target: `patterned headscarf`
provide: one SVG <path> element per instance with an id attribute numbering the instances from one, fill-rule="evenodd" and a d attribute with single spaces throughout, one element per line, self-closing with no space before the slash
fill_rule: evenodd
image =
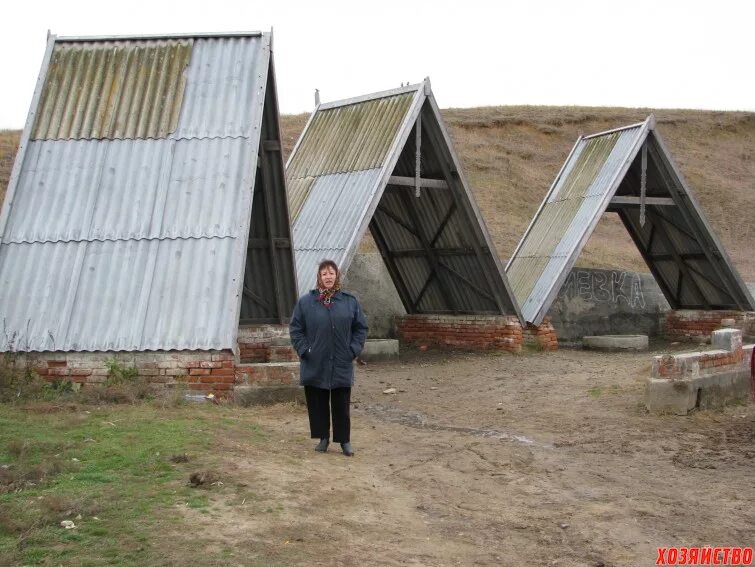
<path id="1" fill-rule="evenodd" d="M 318 299 L 328 310 L 331 306 L 331 300 L 334 294 L 341 289 L 340 276 L 340 271 L 335 263 L 331 260 L 325 260 L 320 263 L 317 272 L 317 287 L 319 294 Z M 326 288 L 321 278 L 321 271 L 328 266 L 336 271 L 336 278 L 333 287 L 329 289 Z"/>

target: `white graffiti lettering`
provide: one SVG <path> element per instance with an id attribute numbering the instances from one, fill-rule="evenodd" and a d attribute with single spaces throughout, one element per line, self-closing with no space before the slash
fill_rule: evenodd
<path id="1" fill-rule="evenodd" d="M 570 299 L 578 297 L 587 301 L 602 303 L 613 303 L 617 305 L 623 304 L 632 309 L 644 309 L 646 305 L 640 274 L 632 272 L 618 271 L 602 271 L 572 270 L 559 293 L 558 299 Z"/>

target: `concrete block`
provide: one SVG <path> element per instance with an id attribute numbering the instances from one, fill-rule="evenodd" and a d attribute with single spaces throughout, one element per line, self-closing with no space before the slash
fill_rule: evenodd
<path id="1" fill-rule="evenodd" d="M 368 361 L 390 360 L 398 358 L 399 354 L 399 341 L 396 339 L 369 339 L 366 342 L 360 357 L 363 361 Z"/>
<path id="2" fill-rule="evenodd" d="M 739 403 L 747 401 L 750 395 L 750 376 L 749 367 L 739 366 L 729 371 L 716 374 L 707 374 L 669 379 L 649 378 L 646 384 L 645 403 L 649 411 L 658 413 L 663 412 L 669 412 L 679 415 L 685 415 L 693 409 L 710 409 L 719 408 L 731 403 Z"/>
<path id="3" fill-rule="evenodd" d="M 596 336 L 587 336 L 583 337 L 583 347 L 588 349 L 606 351 L 644 351 L 648 350 L 648 339 L 647 335 L 600 335 Z"/>
<path id="4" fill-rule="evenodd" d="M 738 329 L 728 328 L 713 331 L 711 335 L 712 346 L 718 349 L 730 352 L 736 351 L 742 348 L 742 331 Z"/>

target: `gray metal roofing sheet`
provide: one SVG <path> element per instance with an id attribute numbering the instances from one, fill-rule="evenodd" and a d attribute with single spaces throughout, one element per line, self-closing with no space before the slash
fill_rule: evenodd
<path id="1" fill-rule="evenodd" d="M 369 170 L 382 167 L 411 106 L 415 93 L 411 92 L 323 110 L 315 113 L 286 169 L 291 217 L 295 222 L 298 217 L 303 203 L 312 187 L 310 179 L 324 175 Z"/>
<path id="2" fill-rule="evenodd" d="M 260 122 L 265 99 L 265 90 L 270 56 L 269 33 L 260 35 L 232 38 L 199 38 L 195 40 L 191 62 L 186 71 L 186 85 L 183 102 L 176 130 L 171 134 L 171 138 L 245 137 L 253 139 L 259 136 Z"/>
<path id="3" fill-rule="evenodd" d="M 315 285 L 317 265 L 324 259 L 333 259 L 339 266 L 345 256 L 346 249 L 353 235 L 354 229 L 365 214 L 375 192 L 382 168 L 369 170 L 320 176 L 316 178 L 309 195 L 293 228 L 293 236 L 296 252 L 296 264 L 299 294 L 303 295 Z M 323 218 L 328 218 L 329 222 L 324 222 Z"/>
<path id="4" fill-rule="evenodd" d="M 4 333 L 0 351 L 10 348 L 8 337 L 32 350 L 234 349 L 243 272 L 269 59 L 269 34 L 250 36 L 196 39 L 186 77 L 186 88 L 176 129 L 168 138 L 147 139 L 31 141 L 26 148 L 15 188 L 4 204 L 5 223 L 0 228 L 0 320 Z"/>
<path id="5" fill-rule="evenodd" d="M 235 238 L 201 238 L 6 244 L 0 245 L 0 309 L 3 334 L 0 349 L 78 351 L 190 349 L 221 349 L 230 347 L 235 331 L 228 323 L 235 315 L 233 262 L 228 260 L 233 256 Z M 16 344 L 7 344 L 11 336 Z"/>
<path id="6" fill-rule="evenodd" d="M 30 142 L 13 208 L 2 242 L 41 242 L 162 238 L 238 237 L 242 222 L 238 202 L 254 183 L 253 169 L 257 149 L 247 138 L 216 138 L 201 140 L 68 141 L 38 141 Z"/>
<path id="7" fill-rule="evenodd" d="M 544 314 L 542 309 L 568 266 L 583 245 L 593 226 L 605 208 L 607 196 L 621 180 L 617 178 L 619 170 L 633 158 L 644 130 L 643 126 L 637 126 L 599 136 L 581 140 L 572 153 L 559 178 L 510 262 L 506 271 L 526 321 L 538 323 Z"/>

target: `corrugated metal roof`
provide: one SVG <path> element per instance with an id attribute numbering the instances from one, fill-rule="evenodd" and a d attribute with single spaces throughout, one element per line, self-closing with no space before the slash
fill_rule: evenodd
<path id="1" fill-rule="evenodd" d="M 3 237 L 3 243 L 180 238 L 238 237 L 242 221 L 238 203 L 254 184 L 254 168 L 257 153 L 252 141 L 246 138 L 214 138 L 199 140 L 69 141 L 39 141 L 30 143 L 12 214 Z"/>
<path id="2" fill-rule="evenodd" d="M 199 38 L 195 40 L 190 64 L 186 71 L 186 87 L 178 123 L 172 138 L 244 137 L 253 138 L 259 136 L 260 119 L 263 109 L 270 56 L 269 37 L 268 33 L 255 36 L 231 38 Z"/>
<path id="3" fill-rule="evenodd" d="M 579 139 L 507 266 L 507 274 L 526 321 L 539 324 L 602 215 L 609 208 L 618 212 L 658 281 L 669 303 L 676 308 L 742 308 L 752 304 L 743 285 L 737 283 L 738 275 L 706 223 L 666 152 L 660 148 L 652 116 L 643 123 Z M 639 151 L 643 144 L 648 144 L 647 197 L 672 197 L 673 205 L 647 205 L 647 223 L 642 227 L 639 222 L 639 207 L 631 204 L 609 205 L 620 187 L 622 197 L 639 197 L 641 169 Z M 717 249 L 715 254 L 706 253 Z"/>
<path id="4" fill-rule="evenodd" d="M 165 137 L 176 128 L 186 80 L 185 71 L 191 57 L 193 39 L 176 40 L 76 42 L 59 43 L 55 45 L 48 71 L 31 139 L 124 139 Z"/>
<path id="5" fill-rule="evenodd" d="M 364 213 L 365 205 L 369 203 L 377 188 L 382 168 L 363 171 L 318 176 L 315 180 L 308 198 L 302 208 L 299 221 L 294 223 L 293 238 L 296 252 L 295 256 L 299 295 L 303 295 L 315 286 L 317 266 L 323 259 L 332 259 L 340 266 L 345 258 L 347 247 Z M 321 211 L 328 211 L 329 222 L 323 222 Z"/>
<path id="6" fill-rule="evenodd" d="M 179 53 L 191 53 L 183 97 L 164 107 L 181 105 L 172 135 L 159 130 L 157 139 L 73 140 L 39 140 L 28 143 L 15 187 L 4 205 L 5 224 L 0 229 L 0 306 L 5 341 L 0 350 L 8 350 L 8 336 L 25 350 L 235 349 L 245 261 L 269 63 L 269 34 L 200 39 L 190 40 L 146 40 L 146 46 L 170 44 L 168 51 L 142 52 L 146 67 L 179 68 Z M 128 97 L 141 100 L 145 113 L 152 90 L 137 72 L 133 77 Z M 78 105 L 72 104 L 59 111 L 59 132 L 74 132 Z M 143 40 L 115 42 L 119 56 L 135 61 Z M 97 82 L 92 94 L 81 88 L 76 102 L 104 93 Z M 113 42 L 83 42 L 90 52 L 98 45 L 108 50 Z M 47 73 L 42 91 L 53 92 L 47 81 L 58 80 L 60 75 Z M 67 42 L 57 47 L 79 49 L 79 42 Z M 80 65 L 87 50 L 80 51 L 76 65 Z"/>
<path id="7" fill-rule="evenodd" d="M 316 112 L 311 121 L 287 167 L 287 176 L 291 218 L 295 221 L 307 196 L 312 189 L 312 179 L 324 175 L 369 170 L 382 167 L 399 130 L 405 120 L 415 94 L 410 92 Z"/>
<path id="8" fill-rule="evenodd" d="M 559 274 L 568 270 L 567 266 L 573 258 L 574 251 L 581 247 L 591 231 L 591 224 L 605 209 L 607 195 L 620 180 L 616 178 L 617 172 L 626 161 L 632 157 L 643 131 L 641 126 L 601 136 L 580 141 L 571 156 L 558 180 L 512 259 L 506 273 L 526 321 L 534 322 L 544 303 L 555 287 Z"/>
<path id="9" fill-rule="evenodd" d="M 482 221 L 459 172 L 460 168 L 427 81 L 421 84 L 319 106 L 312 115 L 289 160 L 287 171 L 290 210 L 293 220 L 299 293 L 304 294 L 314 285 L 317 265 L 324 258 L 333 259 L 345 271 L 369 223 L 407 312 L 517 313 L 508 289 L 503 271 Z M 418 117 L 422 117 L 421 176 L 436 182 L 432 189 L 424 189 L 417 198 L 411 187 L 391 185 L 390 175 L 414 178 L 416 157 L 415 137 Z M 445 188 L 437 184 L 446 180 Z"/>
<path id="10" fill-rule="evenodd" d="M 83 351 L 189 349 L 226 349 L 231 347 L 235 333 L 234 326 L 227 323 L 237 317 L 233 299 L 236 262 L 232 261 L 237 240 L 233 238 L 202 238 L 198 239 L 166 239 L 8 244 L 0 246 L 0 309 L 4 333 L 0 350 L 17 349 L 27 351 Z M 7 344 L 12 337 L 14 345 Z"/>

